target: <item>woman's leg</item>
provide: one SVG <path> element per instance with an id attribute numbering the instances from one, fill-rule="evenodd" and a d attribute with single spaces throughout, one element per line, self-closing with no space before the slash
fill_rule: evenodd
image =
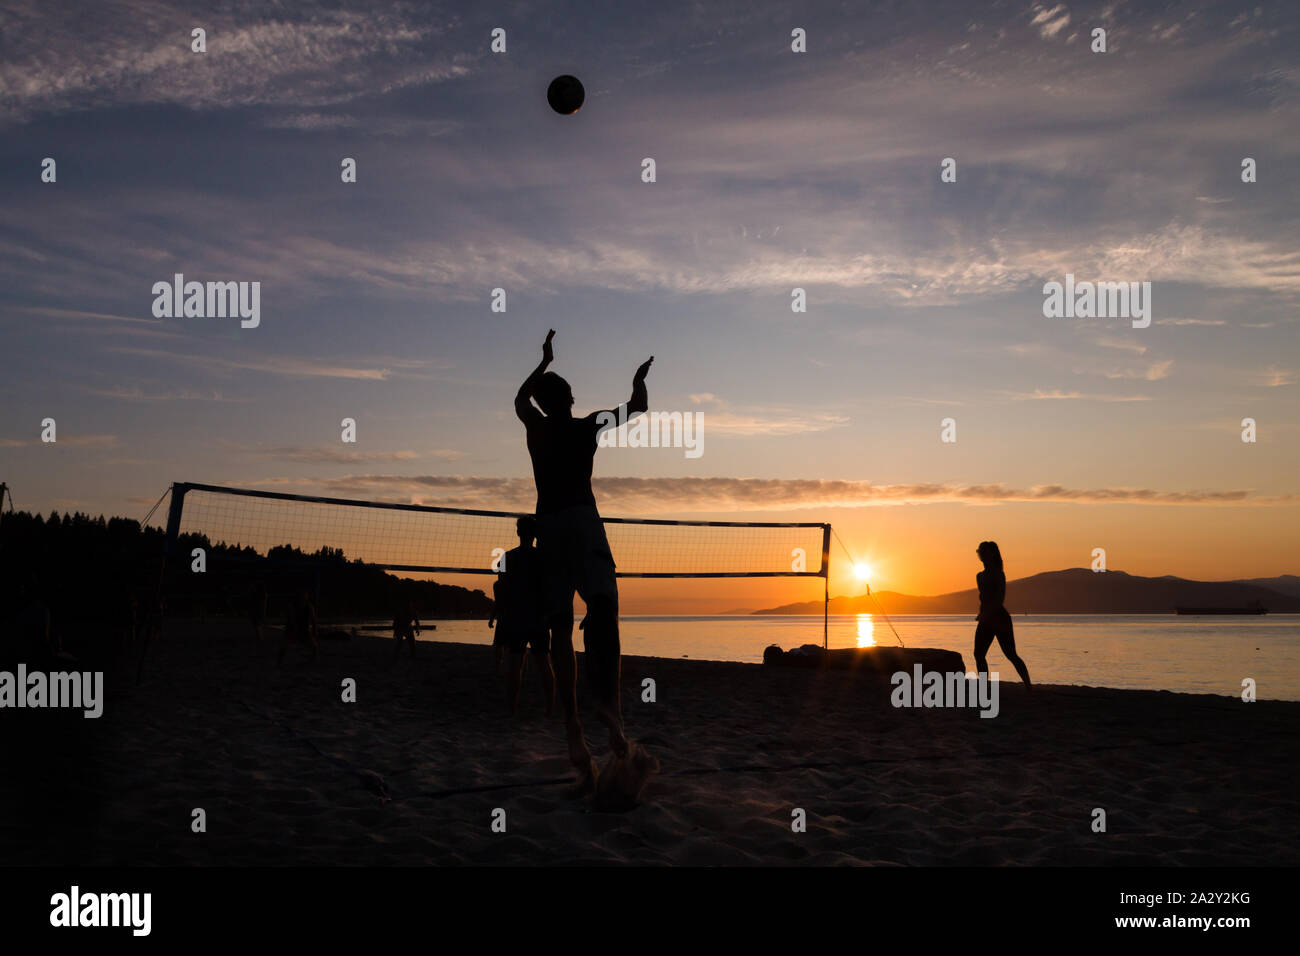
<path id="1" fill-rule="evenodd" d="M 974 655 L 977 673 L 982 674 L 987 673 L 987 665 L 986 654 L 992 643 L 994 638 L 993 628 L 988 624 L 981 621 L 977 626 L 974 647 Z"/>
<path id="2" fill-rule="evenodd" d="M 1013 665 L 1026 687 L 1032 687 L 1027 667 L 1017 653 L 1015 644 L 1013 623 L 1009 613 L 1006 613 L 997 630 L 997 639 L 1000 647 L 1007 658 Z"/>

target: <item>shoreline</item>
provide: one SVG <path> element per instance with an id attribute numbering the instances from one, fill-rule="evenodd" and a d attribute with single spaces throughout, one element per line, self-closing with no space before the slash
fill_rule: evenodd
<path id="1" fill-rule="evenodd" d="M 1157 619 L 1137 615 L 1112 617 L 1030 617 L 1017 619 L 1017 642 L 1036 680 L 1051 684 L 1200 693 L 1233 698 L 1241 693 L 1241 678 L 1251 675 L 1259 680 L 1259 696 L 1275 700 L 1300 700 L 1300 659 L 1294 652 L 1294 621 L 1282 619 Z M 776 645 L 787 651 L 804 645 L 822 646 L 823 624 L 820 618 L 763 618 L 712 616 L 625 616 L 621 618 L 624 654 L 672 659 L 761 662 L 766 648 Z M 910 649 L 950 649 L 962 655 L 968 667 L 973 666 L 973 619 L 962 616 L 928 616 L 869 622 L 853 617 L 832 618 L 828 624 L 831 650 L 866 646 L 897 647 L 890 622 Z M 421 633 L 418 640 L 488 644 L 493 633 L 478 621 L 438 621 L 438 631 Z M 1014 677 L 996 646 L 990 657 L 993 669 Z M 385 636 L 389 628 L 358 633 Z"/>

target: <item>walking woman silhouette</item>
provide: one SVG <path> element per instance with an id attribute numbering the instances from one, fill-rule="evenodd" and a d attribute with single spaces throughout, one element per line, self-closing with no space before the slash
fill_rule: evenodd
<path id="1" fill-rule="evenodd" d="M 1012 618 L 1004 606 L 1006 583 L 1002 557 L 998 545 L 991 540 L 979 543 L 977 553 L 984 565 L 984 570 L 976 575 L 980 604 L 974 650 L 977 671 L 982 674 L 987 673 L 986 654 L 995 638 L 1007 659 L 1012 663 L 1027 688 L 1032 688 L 1027 667 L 1016 651 Z"/>

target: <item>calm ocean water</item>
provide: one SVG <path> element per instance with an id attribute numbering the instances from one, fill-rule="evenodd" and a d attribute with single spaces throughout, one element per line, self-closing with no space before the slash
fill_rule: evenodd
<path id="1" fill-rule="evenodd" d="M 1300 700 L 1300 615 L 1225 618 L 1181 617 L 1173 615 L 1048 615 L 1015 617 L 1017 648 L 1036 682 L 1239 695 L 1243 677 L 1255 679 L 1259 698 Z M 632 655 L 749 662 L 761 662 L 763 648 L 772 643 L 787 649 L 806 643 L 822 644 L 821 616 L 630 616 L 621 618 L 622 652 Z M 973 667 L 972 642 L 975 626 L 973 616 L 916 616 L 890 616 L 904 643 L 910 647 L 941 647 L 961 652 L 968 668 Z M 831 648 L 896 643 L 887 623 L 878 615 L 839 615 L 830 617 L 829 640 Z M 492 635 L 484 621 L 437 621 L 438 631 L 422 633 L 421 639 L 490 644 Z M 989 667 L 1014 681 L 1014 672 L 995 644 L 989 654 Z"/>

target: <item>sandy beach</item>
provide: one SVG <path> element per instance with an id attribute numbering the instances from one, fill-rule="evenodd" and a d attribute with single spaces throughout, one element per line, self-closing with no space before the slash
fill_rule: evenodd
<path id="1" fill-rule="evenodd" d="M 17 806 L 0 820 L 0 840 L 10 864 L 417 865 L 647 864 L 652 865 L 1293 865 L 1300 861 L 1300 703 L 1082 687 L 1002 685 L 999 717 L 982 720 L 974 710 L 893 708 L 886 679 L 849 673 L 773 669 L 747 664 L 624 657 L 624 705 L 628 731 L 663 763 L 637 809 L 607 814 L 565 794 L 569 772 L 561 720 L 544 718 L 533 671 L 526 673 L 520 717 L 507 717 L 490 647 L 422 642 L 417 660 L 394 659 L 392 642 L 374 637 L 322 642 L 322 660 L 310 665 L 301 654 L 276 670 L 277 632 L 256 646 L 241 623 L 174 623 L 150 654 L 140 686 L 122 663 L 108 674 L 104 717 L 87 721 L 78 714 L 26 714 L 27 745 L 6 744 L 5 761 L 29 758 L 22 774 L 10 763 L 0 795 Z M 598 760 L 607 753 L 600 725 L 586 719 Z M 793 809 L 806 810 L 807 833 L 791 832 Z M 341 701 L 343 679 L 357 680 L 357 702 Z M 1090 829 L 1095 807 L 1107 811 L 1107 833 Z M 191 832 L 193 809 L 206 811 L 207 832 Z M 644 678 L 655 680 L 656 702 L 640 700 Z M 491 830 L 496 808 L 505 810 L 506 832 Z"/>

